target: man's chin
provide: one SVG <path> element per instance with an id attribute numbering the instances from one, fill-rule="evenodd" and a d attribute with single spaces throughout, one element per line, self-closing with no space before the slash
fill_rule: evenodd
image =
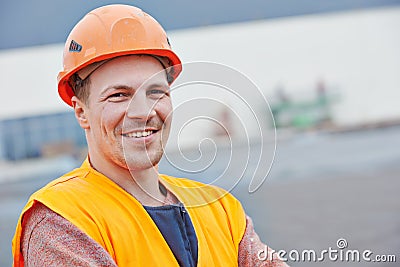
<path id="1" fill-rule="evenodd" d="M 125 158 L 127 166 L 130 171 L 139 171 L 149 169 L 154 167 L 160 162 L 162 155 L 163 154 L 159 155 L 155 155 L 151 156 L 149 155 L 145 155 L 142 157 L 129 158 Z"/>

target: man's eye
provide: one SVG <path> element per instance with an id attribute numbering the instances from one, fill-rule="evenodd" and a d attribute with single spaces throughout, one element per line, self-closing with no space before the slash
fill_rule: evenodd
<path id="1" fill-rule="evenodd" d="M 108 96 L 107 99 L 111 101 L 121 101 L 128 97 L 129 96 L 125 93 L 119 92 L 120 93 L 115 93 Z"/>
<path id="2" fill-rule="evenodd" d="M 109 98 L 115 98 L 126 97 L 126 94 L 122 93 L 116 93 L 109 95 L 108 99 Z"/>
<path id="3" fill-rule="evenodd" d="M 167 91 L 160 89 L 152 89 L 147 92 L 147 94 L 148 96 L 153 98 L 158 99 L 164 98 L 164 96 L 168 96 L 168 91 Z"/>
<path id="4" fill-rule="evenodd" d="M 154 94 L 159 95 L 161 95 L 167 93 L 163 90 L 157 89 L 153 89 L 151 90 L 147 93 L 154 95 Z"/>

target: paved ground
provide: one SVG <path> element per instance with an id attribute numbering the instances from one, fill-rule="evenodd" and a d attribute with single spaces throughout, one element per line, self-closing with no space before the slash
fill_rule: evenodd
<path id="1" fill-rule="evenodd" d="M 314 249 L 318 254 L 325 249 L 338 249 L 335 242 L 340 238 L 346 238 L 348 245 L 347 249 L 363 251 L 369 248 L 374 254 L 394 254 L 397 258 L 397 264 L 381 263 L 352 262 L 349 266 L 398 266 L 400 259 L 400 169 L 391 171 L 338 177 L 333 179 L 316 179 L 285 184 L 266 184 L 255 194 L 251 196 L 241 193 L 236 194 L 243 201 L 248 213 L 254 218 L 256 229 L 263 241 L 275 249 L 283 249 L 288 252 L 294 249 L 301 251 L 305 249 Z M 343 262 L 334 262 L 327 259 L 322 266 L 348 266 Z M 309 266 L 310 262 L 297 262 L 290 265 L 297 266 Z M 319 262 L 313 266 L 319 266 L 323 264 Z"/>
<path id="2" fill-rule="evenodd" d="M 345 238 L 348 244 L 347 249 L 363 251 L 369 248 L 374 254 L 394 254 L 400 262 L 400 164 L 400 126 L 378 130 L 329 135 L 323 134 L 306 134 L 279 142 L 275 162 L 266 182 L 252 195 L 247 192 L 251 172 L 245 172 L 244 177 L 232 191 L 242 202 L 248 214 L 253 218 L 257 231 L 264 242 L 276 249 L 283 249 L 289 252 L 294 249 L 300 250 L 313 249 L 319 254 L 323 249 L 337 249 L 336 242 L 339 238 Z M 0 266 L 11 266 L 10 244 L 18 215 L 29 194 L 49 181 L 51 178 L 40 180 L 21 180 L 17 182 L 4 182 L 0 184 Z M 174 175 L 198 178 L 203 175 L 207 177 L 219 176 L 221 170 L 225 170 L 224 164 L 230 153 L 215 158 L 215 166 L 204 170 L 202 174 L 190 174 L 175 170 L 165 160 L 159 168 Z M 397 266 L 399 263 L 349 263 L 328 261 L 327 257 L 323 263 L 319 262 L 313 266 Z M 233 173 L 244 166 L 242 161 L 234 156 L 230 162 L 234 167 L 225 173 Z M 251 169 L 255 164 L 258 144 L 253 144 L 250 161 L 247 167 Z M 222 185 L 232 186 L 232 180 L 224 179 L 225 175 L 217 181 Z M 309 266 L 310 262 L 295 262 L 291 266 Z M 268 156 L 260 163 L 265 167 L 269 167 Z M 242 155 L 246 149 L 238 148 Z M 267 143 L 265 149 L 271 148 Z"/>

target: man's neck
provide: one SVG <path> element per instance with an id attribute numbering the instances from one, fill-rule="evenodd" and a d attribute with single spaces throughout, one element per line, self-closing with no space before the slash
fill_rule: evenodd
<path id="1" fill-rule="evenodd" d="M 153 167 L 142 170 L 131 170 L 110 162 L 101 158 L 94 157 L 90 157 L 89 161 L 91 165 L 96 171 L 100 172 L 134 197 L 143 205 L 148 206 L 160 206 L 164 203 L 165 195 L 161 191 L 159 185 L 159 178 L 157 168 Z"/>

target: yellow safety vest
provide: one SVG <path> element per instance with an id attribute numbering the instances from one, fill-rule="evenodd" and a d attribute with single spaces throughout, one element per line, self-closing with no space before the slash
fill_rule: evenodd
<path id="1" fill-rule="evenodd" d="M 53 181 L 32 195 L 21 214 L 13 241 L 14 266 L 24 266 L 20 243 L 22 229 L 21 220 L 24 213 L 31 208 L 35 201 L 39 201 L 75 225 L 107 250 L 118 266 L 178 266 L 176 259 L 154 222 L 143 207 L 135 198 L 102 174 L 92 168 L 86 158 L 81 167 Z M 245 214 L 239 201 L 222 189 L 186 179 L 160 175 L 161 182 L 185 205 L 191 218 L 198 240 L 198 266 L 238 266 L 238 249 L 245 230 L 246 224 Z"/>

